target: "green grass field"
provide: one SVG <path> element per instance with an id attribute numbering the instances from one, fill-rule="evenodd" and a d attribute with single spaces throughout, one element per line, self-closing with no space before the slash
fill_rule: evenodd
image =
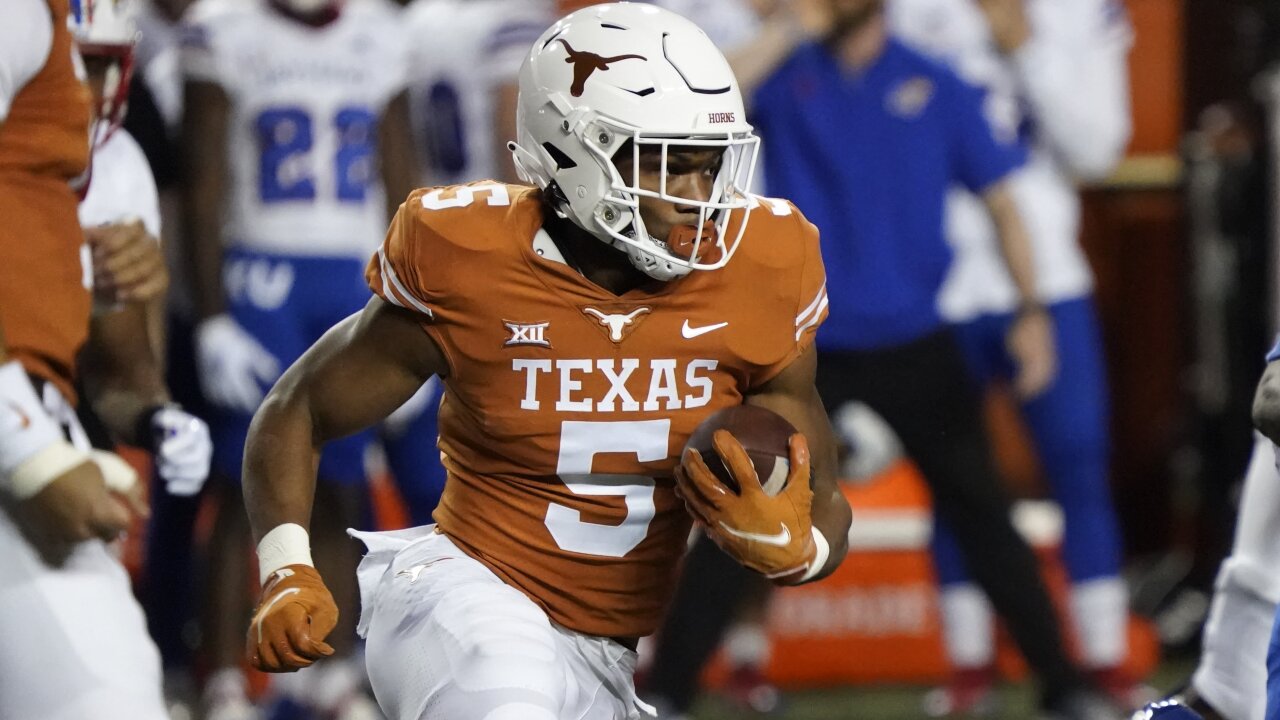
<path id="1" fill-rule="evenodd" d="M 779 720 L 922 720 L 925 716 L 921 709 L 922 699 L 927 687 L 887 687 L 820 690 L 789 693 L 782 713 L 767 717 Z M 1029 720 L 1035 717 L 1035 699 L 1030 685 L 1005 685 L 999 691 L 999 712 L 992 717 L 1002 720 Z M 1192 660 L 1179 660 L 1164 664 L 1150 683 L 1162 692 L 1179 687 L 1189 676 L 1195 665 Z M 733 707 L 718 697 L 710 696 L 700 702 L 693 716 L 698 720 L 747 720 Z"/>

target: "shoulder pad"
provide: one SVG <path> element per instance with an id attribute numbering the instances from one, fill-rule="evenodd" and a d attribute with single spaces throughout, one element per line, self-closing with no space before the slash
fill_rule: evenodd
<path id="1" fill-rule="evenodd" d="M 414 191 L 405 202 L 403 210 L 413 221 L 413 232 L 427 242 L 448 244 L 462 250 L 480 251 L 510 246 L 513 236 L 530 239 L 542 222 L 540 196 L 534 188 L 489 180 L 458 185 L 424 188 Z"/>

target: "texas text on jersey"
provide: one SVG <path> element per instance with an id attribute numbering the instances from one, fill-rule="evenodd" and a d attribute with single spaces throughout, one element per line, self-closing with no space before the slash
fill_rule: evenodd
<path id="1" fill-rule="evenodd" d="M 744 395 L 782 371 L 809 345 L 826 314 L 825 278 L 815 229 L 789 202 L 760 198 L 733 259 L 721 270 L 692 273 L 649 292 L 637 289 L 617 296 L 595 285 L 564 263 L 544 230 L 542 194 L 530 187 L 487 182 L 415 191 L 401 207 L 366 275 L 372 289 L 387 301 L 422 314 L 422 326 L 440 348 L 451 366 L 440 414 L 440 445 L 451 477 L 435 516 L 440 531 L 504 580 L 537 602 L 557 624 L 589 635 L 636 637 L 652 633 L 672 591 L 677 560 L 684 550 L 691 520 L 673 490 L 672 471 L 693 428 L 714 410 L 741 403 Z"/>

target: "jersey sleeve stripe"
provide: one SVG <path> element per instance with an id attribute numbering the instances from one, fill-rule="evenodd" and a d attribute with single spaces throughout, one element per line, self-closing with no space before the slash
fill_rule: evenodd
<path id="1" fill-rule="evenodd" d="M 828 299 L 826 293 L 822 292 L 816 310 L 812 315 L 804 324 L 797 327 L 796 336 L 796 340 L 799 341 L 803 334 L 810 329 L 818 325 L 825 316 L 825 312 L 828 306 Z"/>
<path id="2" fill-rule="evenodd" d="M 378 252 L 383 282 L 383 296 L 394 304 L 403 308 L 416 310 L 430 317 L 435 315 L 430 308 L 415 297 L 402 285 L 391 264 L 387 262 L 384 248 L 380 247 Z"/>
<path id="3" fill-rule="evenodd" d="M 805 322 L 806 318 L 820 305 L 826 306 L 827 296 L 824 283 L 821 287 L 813 300 L 796 318 L 795 322 L 798 327 Z"/>

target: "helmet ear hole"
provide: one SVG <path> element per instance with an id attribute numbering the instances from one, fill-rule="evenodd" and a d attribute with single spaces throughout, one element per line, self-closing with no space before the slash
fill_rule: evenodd
<path id="1" fill-rule="evenodd" d="M 565 170 L 577 167 L 577 163 L 559 148 L 550 142 L 544 142 L 542 145 L 548 154 L 555 162 L 559 170 Z"/>

